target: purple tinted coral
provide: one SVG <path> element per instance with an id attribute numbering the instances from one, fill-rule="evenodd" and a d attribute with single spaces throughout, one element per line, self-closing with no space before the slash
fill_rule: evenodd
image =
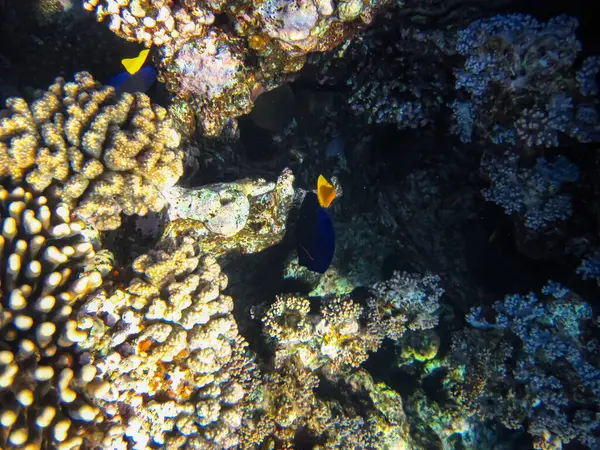
<path id="1" fill-rule="evenodd" d="M 179 49 L 174 63 L 179 73 L 181 90 L 195 97 L 200 97 L 204 96 L 209 99 L 219 96 L 228 88 L 233 87 L 236 82 L 236 78 L 243 67 L 243 62 L 238 54 L 234 53 L 216 33 L 209 33 L 207 36 L 187 42 Z"/>

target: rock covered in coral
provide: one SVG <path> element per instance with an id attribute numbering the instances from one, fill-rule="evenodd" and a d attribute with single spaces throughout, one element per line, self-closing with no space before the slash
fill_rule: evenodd
<path id="1" fill-rule="evenodd" d="M 74 358 L 72 345 L 85 339 L 87 334 L 77 329 L 77 323 L 74 319 L 77 302 L 100 286 L 102 278 L 99 272 L 91 271 L 77 276 L 83 264 L 95 254 L 91 244 L 83 239 L 81 232 L 83 225 L 81 221 L 71 221 L 69 209 L 63 204 L 55 204 L 47 198 L 20 187 L 10 190 L 0 184 L 0 264 L 3 269 L 0 276 L 0 448 L 38 448 L 43 445 L 64 449 L 77 447 L 83 443 L 82 424 L 96 420 L 99 410 L 86 400 L 85 387 L 96 377 L 96 367 L 90 364 L 80 365 Z"/>
<path id="2" fill-rule="evenodd" d="M 99 369 L 104 379 L 110 381 L 110 388 L 98 395 L 100 406 L 107 416 L 108 432 L 102 445 L 110 448 L 131 445 L 134 449 L 155 445 L 164 445 L 170 448 L 230 448 L 241 445 L 241 428 L 248 426 L 246 412 L 251 392 L 256 383 L 253 362 L 246 354 L 246 342 L 239 334 L 232 312 L 233 300 L 220 292 L 227 286 L 227 279 L 213 257 L 202 254 L 193 238 L 181 236 L 173 239 L 164 239 L 154 250 L 135 259 L 133 266 L 136 276 L 128 285 L 109 294 L 100 294 L 88 301 L 79 315 L 79 327 L 89 331 L 89 338 L 78 344 Z M 129 405 L 131 414 L 125 414 L 120 407 L 121 403 Z"/>
<path id="3" fill-rule="evenodd" d="M 238 27 L 249 39 L 250 46 L 268 59 L 283 51 L 291 55 L 304 55 L 312 51 L 326 51 L 332 49 L 362 26 L 371 22 L 377 9 L 382 8 L 386 2 L 366 2 L 351 0 L 342 1 L 334 3 L 330 0 L 265 0 L 258 2 L 236 2 L 232 8 Z"/>
<path id="4" fill-rule="evenodd" d="M 297 430 L 305 427 L 313 434 L 322 435 L 331 419 L 332 412 L 329 406 L 322 400 L 318 398 L 315 392 L 319 385 L 319 378 L 296 358 L 292 358 L 279 367 L 277 371 L 266 375 L 264 379 L 264 398 L 263 403 L 266 407 L 264 412 L 258 423 L 257 430 L 262 432 L 268 443 L 277 442 L 286 446 L 292 446 Z"/>
<path id="5" fill-rule="evenodd" d="M 165 231 L 165 236 L 175 236 L 183 233 L 193 235 L 198 241 L 203 251 L 216 255 L 235 249 L 239 250 L 243 253 L 255 253 L 279 242 L 285 234 L 287 217 L 292 206 L 294 195 L 293 183 L 294 177 L 290 169 L 285 169 L 275 183 L 260 179 L 246 179 L 231 183 L 219 183 L 196 189 L 181 188 L 176 186 L 162 192 L 169 206 L 168 213 L 170 222 Z"/>
<path id="6" fill-rule="evenodd" d="M 229 237 L 233 236 L 243 229 L 248 219 L 250 207 L 250 203 L 242 185 L 237 183 L 220 183 L 214 185 L 206 186 L 195 190 L 176 187 L 169 189 L 169 196 L 176 199 L 169 209 L 170 221 L 182 218 L 202 221 L 210 232 Z"/>
<path id="7" fill-rule="evenodd" d="M 177 47 L 165 46 L 161 63 L 164 69 L 159 75 L 168 88 L 175 96 L 178 102 L 188 102 L 195 113 L 197 122 L 201 125 L 203 134 L 210 136 L 220 134 L 230 117 L 237 117 L 250 112 L 252 108 L 251 94 L 257 83 L 254 75 L 245 62 L 246 58 L 243 40 L 220 31 L 211 30 L 204 35 L 189 40 Z"/>
<path id="8" fill-rule="evenodd" d="M 344 386 L 338 394 L 361 399 L 360 407 L 343 405 L 322 395 L 319 388 L 320 380 L 316 373 L 303 364 L 299 355 L 293 355 L 280 362 L 275 371 L 264 374 L 261 389 L 261 410 L 257 412 L 257 418 L 255 426 L 244 431 L 249 435 L 248 442 L 262 442 L 263 447 L 278 448 L 294 448 L 298 433 L 307 433 L 316 439 L 315 449 L 332 448 L 368 448 L 380 450 L 403 447 L 407 441 L 408 429 L 400 395 L 382 383 L 375 383 L 369 373 L 361 368 L 339 380 L 338 388 Z"/>
<path id="9" fill-rule="evenodd" d="M 29 105 L 21 98 L 12 98 L 7 101 L 8 110 L 0 121 L 0 176 L 8 176 L 17 181 L 23 180 L 37 192 L 51 191 L 72 208 L 74 212 L 100 230 L 114 229 L 120 226 L 120 213 L 144 215 L 149 211 L 159 211 L 164 205 L 159 190 L 174 185 L 183 172 L 182 155 L 178 148 L 180 136 L 172 127 L 165 109 L 151 103 L 147 96 L 140 93 L 123 95 L 116 97 L 112 88 L 99 86 L 88 72 L 77 73 L 72 83 L 59 78 L 36 100 Z"/>

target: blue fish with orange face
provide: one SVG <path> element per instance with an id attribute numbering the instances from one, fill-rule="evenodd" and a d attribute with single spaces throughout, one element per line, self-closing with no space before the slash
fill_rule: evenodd
<path id="1" fill-rule="evenodd" d="M 335 233 L 331 217 L 326 211 L 335 197 L 337 190 L 321 175 L 318 182 L 317 193 L 308 192 L 302 202 L 296 227 L 296 239 L 299 264 L 314 272 L 325 273 L 332 261 L 335 251 Z"/>

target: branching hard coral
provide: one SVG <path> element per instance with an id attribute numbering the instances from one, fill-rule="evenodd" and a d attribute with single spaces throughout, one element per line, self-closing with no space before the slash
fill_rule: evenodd
<path id="1" fill-rule="evenodd" d="M 262 319 L 267 336 L 275 343 L 275 366 L 280 367 L 289 358 L 293 356 L 298 357 L 301 363 L 312 371 L 318 370 L 333 378 L 358 366 L 368 358 L 368 352 L 377 350 L 380 344 L 380 336 L 371 334 L 359 323 L 363 309 L 349 298 L 335 297 L 324 300 L 321 305 L 320 314 L 316 317 L 310 314 L 310 304 L 308 299 L 289 295 L 278 297 Z"/>
<path id="2" fill-rule="evenodd" d="M 445 291 L 439 286 L 440 280 L 439 276 L 428 273 L 424 275 L 396 271 L 390 280 L 379 282 L 371 287 L 371 297 L 368 301 L 368 314 L 369 326 L 373 333 L 395 340 L 399 339 L 407 330 L 426 330 L 434 328 L 438 323 L 439 318 L 436 312 L 439 307 L 439 299 Z"/>
<path id="3" fill-rule="evenodd" d="M 600 249 L 596 249 L 595 251 L 590 254 L 587 258 L 582 259 L 581 263 L 576 270 L 577 274 L 581 275 L 584 280 L 593 279 L 600 281 Z"/>
<path id="4" fill-rule="evenodd" d="M 227 286 L 227 279 L 213 257 L 200 253 L 197 243 L 188 236 L 163 239 L 155 249 L 137 258 L 132 265 L 136 276 L 128 285 L 109 294 L 98 294 L 84 305 L 79 315 L 79 328 L 89 331 L 89 338 L 79 343 L 110 384 L 110 388 L 96 395 L 100 406 L 107 416 L 108 432 L 102 445 L 107 448 L 130 446 L 143 449 L 148 445 L 164 445 L 170 448 L 186 448 L 207 447 L 229 448 L 242 445 L 240 429 L 248 426 L 247 407 L 252 389 L 257 385 L 253 362 L 246 354 L 246 342 L 239 334 L 232 314 L 233 300 L 219 292 Z"/>
<path id="5" fill-rule="evenodd" d="M 511 14 L 476 20 L 458 34 L 456 50 L 467 58 L 462 69 L 456 71 L 456 88 L 468 92 L 471 117 L 456 114 L 464 110 L 455 110 L 455 117 L 462 126 L 461 141 L 470 142 L 473 136 L 465 131 L 469 128 L 496 143 L 505 143 L 517 140 L 527 146 L 558 146 L 560 134 L 567 134 L 581 142 L 600 141 L 600 123 L 597 117 L 588 116 L 585 120 L 577 111 L 582 107 L 596 110 L 597 102 L 589 96 L 593 95 L 595 83 L 593 76 L 597 71 L 596 57 L 588 58 L 581 70 L 576 73 L 572 67 L 582 46 L 574 34 L 579 22 L 574 18 L 559 16 L 551 19 L 546 23 L 539 22 L 531 16 L 519 14 Z M 497 126 L 506 130 L 502 137 L 489 132 Z M 466 126 L 465 119 L 472 121 Z"/>
<path id="6" fill-rule="evenodd" d="M 492 186 L 482 191 L 484 198 L 503 207 L 507 215 L 517 213 L 524 217 L 525 226 L 535 230 L 543 228 L 555 221 L 568 219 L 572 212 L 572 200 L 570 195 L 560 192 L 564 184 L 576 182 L 579 177 L 579 168 L 563 156 L 558 156 L 552 163 L 541 157 L 537 158 L 536 165 L 531 168 L 519 167 L 519 156 L 508 151 L 502 158 L 491 156 L 484 156 L 481 163 L 483 172 L 490 178 Z"/>
<path id="7" fill-rule="evenodd" d="M 164 205 L 159 190 L 174 185 L 183 172 L 182 154 L 178 149 L 179 135 L 171 126 L 166 110 L 150 103 L 149 97 L 141 93 L 127 94 L 116 97 L 112 88 L 100 86 L 87 72 L 76 73 L 74 82 L 66 82 L 60 78 L 30 106 L 23 99 L 12 98 L 7 101 L 8 110 L 0 121 L 0 176 L 11 176 L 13 180 L 23 180 L 38 192 L 50 191 L 71 207 L 75 213 L 101 230 L 116 229 L 120 224 L 120 213 L 145 215 L 149 211 L 159 211 Z"/>
<path id="8" fill-rule="evenodd" d="M 98 21 L 109 20 L 109 28 L 119 36 L 130 41 L 144 43 L 148 48 L 152 45 L 162 45 L 174 39 L 184 39 L 190 37 L 202 35 L 205 31 L 207 26 L 214 22 L 214 12 L 219 12 L 215 7 L 220 3 L 216 1 L 199 2 L 187 0 L 170 1 L 166 0 L 154 0 L 150 2 L 142 0 L 84 0 L 83 5 L 86 10 L 95 12 Z"/>
<path id="9" fill-rule="evenodd" d="M 0 185 L 0 309 L 0 448 L 46 448 L 68 449 L 80 446 L 84 439 L 81 430 L 82 425 L 94 421 L 100 411 L 86 400 L 86 386 L 96 377 L 96 367 L 91 364 L 80 365 L 74 358 L 73 345 L 85 339 L 87 334 L 78 329 L 74 316 L 77 303 L 103 283 L 99 272 L 88 272 L 77 276 L 82 266 L 94 253 L 91 244 L 82 238 L 83 222 L 70 220 L 70 210 L 63 204 L 54 204 L 47 198 L 20 187 L 10 190 Z"/>

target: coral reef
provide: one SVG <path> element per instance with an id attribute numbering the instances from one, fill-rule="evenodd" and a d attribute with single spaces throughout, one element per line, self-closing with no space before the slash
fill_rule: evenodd
<path id="1" fill-rule="evenodd" d="M 183 172 L 182 155 L 178 148 L 180 135 L 172 128 L 165 109 L 152 104 L 145 94 L 124 94 L 116 99 L 112 88 L 99 86 L 88 72 L 77 73 L 73 82 L 66 82 L 60 78 L 29 106 L 24 99 L 14 98 L 7 100 L 8 110 L 0 121 L 0 176 L 9 176 L 16 182 L 24 181 L 37 192 L 50 191 L 73 209 L 76 214 L 100 230 L 114 229 L 120 226 L 120 213 L 145 215 L 149 211 L 158 211 L 165 206 L 159 190 L 174 185 Z"/>
<path id="2" fill-rule="evenodd" d="M 0 447 L 78 449 L 348 448 L 431 450 L 599 448 L 600 353 L 597 308 L 591 300 L 598 294 L 599 156 L 590 142 L 600 139 L 598 112 L 600 57 L 581 51 L 591 23 L 561 15 L 543 22 L 523 14 L 495 15 L 508 1 L 429 0 L 38 0 L 13 6 L 0 2 L 0 88 L 0 95 L 14 94 L 0 114 L 0 383 Z M 330 209 L 336 236 L 335 260 L 324 275 L 298 266 L 293 248 L 298 205 L 319 174 L 331 179 L 341 196 Z M 72 83 L 60 78 L 45 92 L 33 90 L 58 73 L 66 78 L 85 67 L 101 80 L 115 74 L 118 61 L 141 45 L 152 48 L 146 64 L 156 66 L 160 83 L 147 92 L 117 95 L 81 71 Z M 550 277 L 539 293 L 517 294 L 540 286 Z M 80 18 L 75 1 L 90 11 Z"/>
<path id="3" fill-rule="evenodd" d="M 96 271 L 81 273 L 83 264 L 95 254 L 92 245 L 82 238 L 82 221 L 71 221 L 69 209 L 63 204 L 56 204 L 50 199 L 19 187 L 12 189 L 0 184 L 0 263 L 3 267 L 0 276 L 0 448 L 39 448 L 46 445 L 61 449 L 78 448 L 84 441 L 83 429 L 89 427 L 86 423 L 94 422 L 99 411 L 87 398 L 97 371 L 93 364 L 80 364 L 74 356 L 73 346 L 88 336 L 78 328 L 75 319 L 78 303 L 102 284 L 102 276 Z"/>
<path id="4" fill-rule="evenodd" d="M 236 323 L 231 313 L 233 306 L 232 299 L 220 293 L 227 285 L 227 279 L 213 257 L 200 253 L 197 243 L 188 236 L 161 240 L 155 249 L 137 258 L 132 266 L 136 275 L 128 285 L 111 293 L 101 292 L 90 298 L 78 313 L 78 326 L 90 336 L 77 344 L 87 359 L 97 367 L 103 379 L 110 381 L 110 386 L 95 397 L 106 418 L 108 428 L 101 446 L 109 448 L 126 448 L 128 443 L 135 448 L 145 448 L 149 445 L 164 445 L 169 448 L 205 447 L 231 448 L 241 445 L 241 428 L 249 427 L 247 411 L 253 390 L 257 385 L 253 361 L 247 354 L 245 341 L 238 333 Z"/>
<path id="5" fill-rule="evenodd" d="M 374 327 L 386 337 L 395 340 L 399 339 L 407 330 L 428 330 L 437 326 L 439 318 L 436 312 L 439 307 L 439 298 L 444 294 L 444 289 L 439 286 L 440 282 L 439 276 L 431 274 L 422 275 L 403 272 L 395 272 L 389 280 L 377 283 L 371 287 L 371 297 L 368 301 L 368 306 L 370 326 Z"/>
<path id="6" fill-rule="evenodd" d="M 296 0 L 289 2 L 280 0 L 224 2 L 159 1 L 147 4 L 139 0 L 85 0 L 84 5 L 87 10 L 94 11 L 99 21 L 108 19 L 110 29 L 125 39 L 159 47 L 160 59 L 160 77 L 177 100 L 174 109 L 178 110 L 182 122 L 197 121 L 206 136 L 219 135 L 229 120 L 250 112 L 255 96 L 262 90 L 275 88 L 283 82 L 288 75 L 301 69 L 309 52 L 324 52 L 332 49 L 371 23 L 377 11 L 386 5 L 387 0 L 368 2 L 349 0 L 335 4 L 329 0 Z M 225 29 L 214 25 L 215 14 L 226 15 L 231 25 Z M 256 55 L 256 61 L 250 62 L 248 54 Z M 183 107 L 183 103 L 190 101 L 192 107 Z"/>

